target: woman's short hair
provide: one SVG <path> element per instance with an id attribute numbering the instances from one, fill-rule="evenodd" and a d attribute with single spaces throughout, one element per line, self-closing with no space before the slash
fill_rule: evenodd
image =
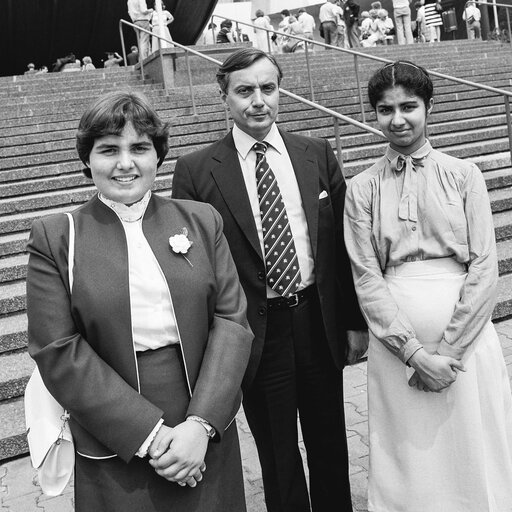
<path id="1" fill-rule="evenodd" d="M 256 9 L 255 16 L 258 17 L 262 17 L 264 16 L 264 12 L 262 10 L 258 9 L 257 11 Z"/>
<path id="2" fill-rule="evenodd" d="M 230 20 L 223 20 L 220 25 L 221 28 L 231 28 L 232 26 L 232 21 Z"/>
<path id="3" fill-rule="evenodd" d="M 158 157 L 158 168 L 162 163 L 169 149 L 168 139 L 169 135 L 169 125 L 161 120 L 158 115 L 145 96 L 138 92 L 132 91 L 113 91 L 102 96 L 90 105 L 81 117 L 76 136 L 76 147 L 80 159 L 87 167 L 82 171 L 88 179 L 92 177 L 91 171 L 89 167 L 89 158 L 96 139 L 110 135 L 120 135 L 127 123 L 131 123 L 138 134 L 146 134 L 152 141 Z"/>
<path id="4" fill-rule="evenodd" d="M 284 16 L 290 16 L 290 11 L 288 9 L 284 9 L 279 13 L 282 14 Z"/>
<path id="5" fill-rule="evenodd" d="M 406 90 L 421 98 L 425 104 L 426 108 L 429 108 L 429 103 L 433 96 L 433 83 L 428 73 L 424 68 L 406 60 L 402 60 L 387 64 L 373 74 L 368 83 L 368 95 L 371 106 L 375 109 L 379 100 L 381 100 L 386 90 L 397 86 L 401 86 Z"/>
<path id="6" fill-rule="evenodd" d="M 244 69 L 250 66 L 257 61 L 264 58 L 268 59 L 276 68 L 278 76 L 278 85 L 279 85 L 283 76 L 282 70 L 274 56 L 259 49 L 252 47 L 247 47 L 233 52 L 223 63 L 219 68 L 216 75 L 216 78 L 220 88 L 223 93 L 227 92 L 229 84 L 229 77 L 232 72 Z"/>

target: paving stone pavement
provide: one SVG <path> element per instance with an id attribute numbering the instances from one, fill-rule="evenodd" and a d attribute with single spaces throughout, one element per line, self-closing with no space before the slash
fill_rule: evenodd
<path id="1" fill-rule="evenodd" d="M 350 463 L 350 467 L 354 512 L 367 512 L 368 435 L 366 381 L 366 362 L 347 368 L 344 373 L 345 385 L 345 406 Z M 0 512 L 73 512 L 73 485 L 69 485 L 61 496 L 52 498 L 42 495 L 28 457 L 23 457 L 0 464 Z M 242 410 L 237 417 L 241 444 L 248 512 L 266 512 L 263 495 L 261 475 L 255 446 Z M 512 319 L 496 324 L 509 374 L 512 381 Z M 301 449 L 305 458 L 305 452 L 301 441 Z"/>

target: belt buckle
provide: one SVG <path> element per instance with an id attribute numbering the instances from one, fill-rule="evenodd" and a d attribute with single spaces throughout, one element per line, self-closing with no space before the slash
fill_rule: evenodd
<path id="1" fill-rule="evenodd" d="M 295 293 L 287 298 L 287 304 L 289 308 L 296 307 L 299 303 L 299 297 L 297 293 Z"/>

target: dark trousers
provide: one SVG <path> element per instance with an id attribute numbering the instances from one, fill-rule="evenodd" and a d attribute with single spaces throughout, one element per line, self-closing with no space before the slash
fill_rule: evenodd
<path id="1" fill-rule="evenodd" d="M 341 372 L 335 368 L 326 341 L 317 296 L 293 308 L 268 312 L 267 332 L 262 357 L 255 380 L 245 392 L 244 401 L 244 410 L 257 446 L 262 469 L 265 497 L 268 512 L 310 512 L 310 501 L 302 461 L 298 446 L 297 417 L 298 412 L 306 451 L 309 470 L 311 505 L 313 512 L 352 511 L 343 403 L 342 378 Z"/>

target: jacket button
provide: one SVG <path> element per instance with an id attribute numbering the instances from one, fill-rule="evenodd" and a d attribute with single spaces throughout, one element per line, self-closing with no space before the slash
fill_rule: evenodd
<path id="1" fill-rule="evenodd" d="M 266 313 L 266 308 L 264 307 L 260 307 L 258 310 L 258 314 L 261 316 L 265 315 Z"/>
<path id="2" fill-rule="evenodd" d="M 257 276 L 259 280 L 263 280 L 265 277 L 265 273 L 263 272 L 258 272 Z"/>

